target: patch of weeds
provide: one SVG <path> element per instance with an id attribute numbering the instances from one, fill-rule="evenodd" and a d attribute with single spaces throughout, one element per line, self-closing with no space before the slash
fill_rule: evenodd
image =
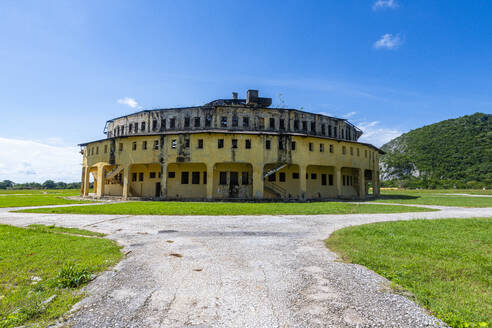
<path id="1" fill-rule="evenodd" d="M 69 264 L 65 264 L 60 270 L 57 276 L 53 279 L 52 284 L 57 287 L 62 288 L 77 288 L 84 284 L 85 284 L 92 280 L 92 273 L 87 269 L 78 267 L 71 263 Z"/>

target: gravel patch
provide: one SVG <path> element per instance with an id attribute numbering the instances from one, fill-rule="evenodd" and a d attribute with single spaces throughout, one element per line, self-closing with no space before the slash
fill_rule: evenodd
<path id="1" fill-rule="evenodd" d="M 331 232 L 346 226 L 382 221 L 443 218 L 492 217 L 492 208 L 456 208 L 440 207 L 441 211 L 409 213 L 300 216 L 160 216 L 86 215 L 10 213 L 5 209 L 0 210 L 0 223 L 24 226 L 35 223 L 81 228 L 104 233 L 124 246 L 123 252 L 128 255 L 113 270 L 103 273 L 85 288 L 89 296 L 76 305 L 64 325 L 72 327 L 443 327 L 446 326 L 407 298 L 393 293 L 387 280 L 362 266 L 338 262 L 335 254 L 326 248 L 323 241 Z"/>

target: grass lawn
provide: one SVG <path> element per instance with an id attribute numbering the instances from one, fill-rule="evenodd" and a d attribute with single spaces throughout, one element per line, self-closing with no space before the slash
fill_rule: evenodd
<path id="1" fill-rule="evenodd" d="M 40 194 L 51 194 L 71 196 L 79 195 L 81 190 L 77 189 L 41 189 L 43 190 L 38 189 L 34 189 L 8 190 L 4 190 L 0 189 L 0 194 L 31 194 L 35 195 Z"/>
<path id="2" fill-rule="evenodd" d="M 413 295 L 415 301 L 425 307 L 452 327 L 485 327 L 492 324 L 492 219 L 454 219 L 402 221 L 370 224 L 345 228 L 334 232 L 325 242 L 328 247 L 341 255 L 344 260 L 363 265 L 392 281 L 395 287 L 410 291 Z"/>
<path id="3" fill-rule="evenodd" d="M 79 191 L 75 190 L 71 190 L 49 191 L 45 194 L 43 194 L 38 190 L 23 190 L 26 192 L 20 191 L 12 191 L 12 193 L 0 193 L 0 207 L 15 207 L 32 206 L 55 205 L 71 204 L 84 203 L 88 203 L 92 201 L 77 201 L 65 199 L 64 197 L 71 196 L 79 195 Z M 32 192 L 36 192 L 33 195 Z"/>
<path id="4" fill-rule="evenodd" d="M 21 212 L 40 213 L 63 213 L 86 214 L 118 214 L 141 215 L 279 215 L 312 214 L 344 214 L 367 213 L 388 213 L 409 212 L 432 211 L 431 209 L 394 205 L 360 204 L 362 205 L 339 202 L 288 203 L 236 203 L 214 202 L 169 202 L 137 201 L 133 202 L 100 205 L 69 207 L 35 209 L 19 211 Z"/>
<path id="5" fill-rule="evenodd" d="M 395 190 L 381 190 L 381 197 L 374 202 L 387 202 L 403 204 L 437 205 L 446 206 L 475 207 L 492 207 L 492 197 L 474 197 L 449 195 L 449 193 L 466 193 L 488 195 L 487 191 L 475 190 Z"/>
<path id="6" fill-rule="evenodd" d="M 39 226 L 27 229 L 4 225 L 0 225 L 0 327 L 14 327 L 24 325 L 29 326 L 33 325 L 46 326 L 50 322 L 59 317 L 68 310 L 83 297 L 78 289 L 91 279 L 92 274 L 105 270 L 117 263 L 122 256 L 120 249 L 114 242 L 106 239 L 69 235 L 65 233 L 80 234 L 82 230 L 63 228 L 62 233 L 54 232 L 59 230 L 54 228 L 43 228 Z"/>

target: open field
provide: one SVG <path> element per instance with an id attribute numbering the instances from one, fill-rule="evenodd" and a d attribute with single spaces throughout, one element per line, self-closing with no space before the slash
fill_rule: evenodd
<path id="1" fill-rule="evenodd" d="M 346 228 L 336 231 L 326 240 L 326 244 L 330 249 L 339 253 L 344 260 L 363 265 L 392 281 L 396 289 L 408 290 L 417 302 L 430 310 L 438 317 L 453 327 L 483 327 L 485 323 L 492 324 L 492 277 L 490 273 L 492 269 L 492 219 L 463 219 L 419 220 L 371 224 Z"/>
<path id="2" fill-rule="evenodd" d="M 82 214 L 117 214 L 140 215 L 306 215 L 329 214 L 346 214 L 379 213 L 422 212 L 434 211 L 433 209 L 393 205 L 359 204 L 336 202 L 289 203 L 236 203 L 214 202 L 173 202 L 138 201 L 132 202 L 98 205 L 51 208 L 31 209 L 19 211 L 27 213 L 59 213 Z"/>
<path id="3" fill-rule="evenodd" d="M 472 207 L 492 207 L 492 197 L 463 196 L 459 195 L 451 195 L 454 194 L 489 195 L 492 193 L 490 190 L 483 191 L 481 190 L 461 190 L 446 190 L 382 190 L 380 198 L 373 202 L 377 202 L 407 204 L 428 205 L 449 206 Z"/>
<path id="4" fill-rule="evenodd" d="M 77 201 L 65 199 L 64 197 L 80 195 L 78 190 L 9 190 L 6 193 L 4 189 L 0 194 L 0 207 L 16 207 L 33 206 L 56 205 L 88 203 L 92 201 Z"/>
<path id="5" fill-rule="evenodd" d="M 106 239 L 77 236 L 67 234 L 94 234 L 78 229 L 43 227 L 39 225 L 27 229 L 3 225 L 0 226 L 0 327 L 11 327 L 36 323 L 42 326 L 59 317 L 83 297 L 78 289 L 91 279 L 91 275 L 104 270 L 118 262 L 121 257 L 120 248 L 112 241 Z"/>

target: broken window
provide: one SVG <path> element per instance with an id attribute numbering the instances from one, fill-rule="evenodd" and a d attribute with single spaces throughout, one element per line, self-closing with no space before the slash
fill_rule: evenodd
<path id="1" fill-rule="evenodd" d="M 141 130 L 145 132 L 146 126 L 146 122 L 141 122 Z"/>
<path id="2" fill-rule="evenodd" d="M 269 121 L 269 128 L 273 130 L 275 129 L 275 118 L 270 118 Z"/>
<path id="3" fill-rule="evenodd" d="M 245 148 L 247 149 L 251 149 L 251 141 L 250 139 L 246 139 L 245 142 Z"/>
<path id="4" fill-rule="evenodd" d="M 271 141 L 270 140 L 266 140 L 265 146 L 267 150 L 271 149 Z"/>
<path id="5" fill-rule="evenodd" d="M 297 142 L 293 141 L 291 143 L 291 150 L 295 150 L 296 148 L 296 143 Z"/>
<path id="6" fill-rule="evenodd" d="M 331 153 L 335 152 L 334 151 L 334 146 L 330 144 L 329 147 L 330 154 Z"/>
<path id="7" fill-rule="evenodd" d="M 181 184 L 188 184 L 189 182 L 189 172 L 181 172 Z"/>
<path id="8" fill-rule="evenodd" d="M 137 173 L 132 173 L 132 182 L 136 182 L 137 180 Z"/>
<path id="9" fill-rule="evenodd" d="M 203 139 L 198 139 L 198 149 L 203 149 Z"/>
<path id="10" fill-rule="evenodd" d="M 175 178 L 175 172 L 171 171 L 169 171 L 168 174 L 168 178 Z"/>
<path id="11" fill-rule="evenodd" d="M 286 176 L 285 172 L 280 172 L 279 175 L 279 182 L 285 182 L 286 180 Z"/>
<path id="12" fill-rule="evenodd" d="M 230 186 L 237 186 L 239 185 L 239 181 L 238 172 L 230 172 Z"/>
<path id="13" fill-rule="evenodd" d="M 327 185 L 327 175 L 325 174 L 321 174 L 321 185 Z"/>
<path id="14" fill-rule="evenodd" d="M 134 124 L 134 132 L 137 133 L 138 131 L 138 124 L 136 121 Z"/>
<path id="15" fill-rule="evenodd" d="M 166 129 L 166 119 L 161 119 L 161 123 L 160 130 L 163 131 Z"/>
<path id="16" fill-rule="evenodd" d="M 224 139 L 218 139 L 218 148 L 223 148 L 224 146 Z"/>
<path id="17" fill-rule="evenodd" d="M 311 122 L 311 132 L 314 133 L 316 132 L 316 123 L 315 122 Z"/>
<path id="18" fill-rule="evenodd" d="M 265 124 L 264 119 L 263 117 L 259 117 L 258 119 L 259 127 L 260 129 L 264 129 L 265 128 Z"/>
<path id="19" fill-rule="evenodd" d="M 196 128 L 200 127 L 201 123 L 201 121 L 200 117 L 195 117 L 194 120 L 194 127 Z"/>
<path id="20" fill-rule="evenodd" d="M 189 139 L 185 139 L 185 147 L 188 148 L 190 147 L 190 140 Z"/>
<path id="21" fill-rule="evenodd" d="M 149 174 L 150 179 L 152 179 L 156 178 L 156 172 L 150 172 L 150 176 Z"/>
<path id="22" fill-rule="evenodd" d="M 307 121 L 303 121 L 302 124 L 302 129 L 303 131 L 307 131 L 308 127 L 307 126 Z"/>
<path id="23" fill-rule="evenodd" d="M 236 139 L 232 139 L 232 148 L 238 148 L 238 140 Z"/>
<path id="24" fill-rule="evenodd" d="M 147 141 L 143 141 L 142 144 L 142 148 L 143 150 L 147 150 Z"/>
<path id="25" fill-rule="evenodd" d="M 328 136 L 331 137 L 332 137 L 332 127 L 330 124 L 328 127 Z"/>
<path id="26" fill-rule="evenodd" d="M 247 127 L 245 128 L 249 127 L 249 117 L 243 117 L 243 127 Z"/>
<path id="27" fill-rule="evenodd" d="M 129 129 L 129 133 L 132 133 L 132 129 L 133 125 L 131 124 L 129 124 L 128 129 Z"/>
<path id="28" fill-rule="evenodd" d="M 157 121 L 155 118 L 152 122 L 152 130 L 155 131 L 157 130 Z"/>
<path id="29" fill-rule="evenodd" d="M 190 127 L 190 117 L 185 117 L 184 120 L 184 127 L 186 128 Z"/>
<path id="30" fill-rule="evenodd" d="M 132 144 L 132 149 L 134 152 L 137 148 L 137 144 L 138 143 L 134 142 Z"/>
<path id="31" fill-rule="evenodd" d="M 326 128 L 325 124 L 322 124 L 321 127 L 321 133 L 322 135 L 326 135 Z"/>
<path id="32" fill-rule="evenodd" d="M 154 148 L 154 150 L 158 150 L 159 148 L 159 140 L 154 140 L 153 150 Z"/>
<path id="33" fill-rule="evenodd" d="M 299 179 L 299 173 L 295 172 L 293 173 L 292 174 L 292 179 Z"/>
<path id="34" fill-rule="evenodd" d="M 171 129 L 175 129 L 176 127 L 176 118 L 172 117 L 174 118 L 170 118 L 170 122 L 168 123 L 170 123 L 170 127 Z"/>
<path id="35" fill-rule="evenodd" d="M 205 118 L 205 127 L 211 127 L 212 120 L 212 116 L 209 114 L 207 114 Z"/>
<path id="36" fill-rule="evenodd" d="M 219 177 L 219 184 L 222 185 L 227 185 L 227 172 L 220 172 Z"/>
<path id="37" fill-rule="evenodd" d="M 315 173 L 311 173 L 311 178 L 312 180 L 316 180 L 317 178 L 317 174 Z"/>
<path id="38" fill-rule="evenodd" d="M 222 116 L 220 122 L 220 126 L 223 127 L 227 127 L 227 116 Z"/>
<path id="39" fill-rule="evenodd" d="M 273 173 L 268 176 L 268 181 L 271 182 L 275 182 L 276 180 L 276 173 Z"/>
<path id="40" fill-rule="evenodd" d="M 285 121 L 284 119 L 280 119 L 279 122 L 279 129 L 281 130 L 285 130 Z"/>
<path id="41" fill-rule="evenodd" d="M 244 185 L 248 185 L 249 183 L 249 173 L 247 171 L 243 171 L 245 172 L 242 172 L 242 179 L 241 184 Z"/>
<path id="42" fill-rule="evenodd" d="M 308 146 L 309 147 L 309 151 L 313 151 L 313 144 L 311 141 Z"/>
<path id="43" fill-rule="evenodd" d="M 238 127 L 238 118 L 237 116 L 233 116 L 232 119 L 232 127 Z"/>
<path id="44" fill-rule="evenodd" d="M 199 184 L 200 182 L 200 172 L 192 172 L 192 184 Z"/>
<path id="45" fill-rule="evenodd" d="M 141 172 L 139 174 L 139 180 L 140 182 L 144 181 L 144 174 L 145 173 Z"/>
<path id="46" fill-rule="evenodd" d="M 177 143 L 176 139 L 173 139 L 172 142 L 172 148 L 175 149 L 176 149 Z"/>
<path id="47" fill-rule="evenodd" d="M 334 137 L 337 138 L 338 138 L 337 129 L 336 125 L 334 128 Z"/>

